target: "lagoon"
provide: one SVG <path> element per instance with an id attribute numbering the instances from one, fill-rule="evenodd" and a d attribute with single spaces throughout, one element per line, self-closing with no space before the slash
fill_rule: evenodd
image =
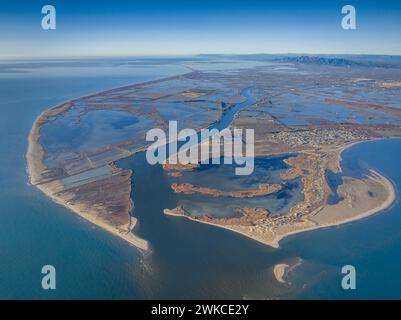
<path id="1" fill-rule="evenodd" d="M 119 161 L 118 165 L 134 169 L 132 194 L 139 223 L 134 232 L 151 242 L 151 253 L 143 254 L 119 239 L 94 226 L 53 202 L 27 183 L 24 155 L 27 147 L 26 139 L 33 121 L 39 113 L 63 101 L 94 92 L 135 82 L 139 82 L 184 72 L 183 68 L 173 63 L 169 65 L 150 60 L 146 68 L 136 67 L 102 70 L 101 64 L 94 64 L 92 71 L 75 69 L 73 74 L 67 61 L 53 73 L 50 65 L 43 69 L 36 67 L 23 74 L 0 74 L 1 135 L 0 146 L 3 155 L 0 161 L 0 298 L 73 299 L 209 298 L 263 299 L 284 298 L 350 299 L 357 298 L 400 298 L 401 277 L 398 272 L 401 267 L 399 256 L 401 248 L 401 206 L 399 201 L 386 211 L 356 222 L 337 227 L 313 231 L 285 238 L 278 249 L 271 248 L 229 231 L 175 217 L 163 215 L 162 210 L 167 207 L 174 207 L 178 199 L 171 189 L 166 174 L 161 167 L 145 165 L 144 153 Z M 371 167 L 392 180 L 399 192 L 401 184 L 400 159 L 401 139 L 360 143 L 344 152 L 342 164 L 345 173 L 362 174 Z M 54 265 L 57 270 L 57 290 L 44 292 L 41 287 L 41 267 L 46 264 Z M 346 264 L 355 265 L 357 274 L 357 291 L 341 290 L 341 267 Z M 290 286 L 277 283 L 273 274 L 273 266 L 278 263 L 285 263 L 295 266 L 289 274 Z"/>

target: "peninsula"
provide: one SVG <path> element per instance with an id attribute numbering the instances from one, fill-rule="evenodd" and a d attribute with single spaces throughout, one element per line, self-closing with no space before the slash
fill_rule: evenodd
<path id="1" fill-rule="evenodd" d="M 167 129 L 168 120 L 174 119 L 182 126 L 198 130 L 225 123 L 232 128 L 253 129 L 255 133 L 255 156 L 262 162 L 250 180 L 233 179 L 217 168 L 220 178 L 214 174 L 195 165 L 164 166 L 163 169 L 178 200 L 176 208 L 165 208 L 164 213 L 231 230 L 276 248 L 282 238 L 291 234 L 340 224 L 359 219 L 383 210 L 393 203 L 396 193 L 392 184 L 386 177 L 370 169 L 364 177 L 342 176 L 340 185 L 334 190 L 327 182 L 327 172 L 341 174 L 341 152 L 355 144 L 371 140 L 401 136 L 401 114 L 396 106 L 400 94 L 399 85 L 400 71 L 396 69 L 355 65 L 349 67 L 290 63 L 286 61 L 271 63 L 263 67 L 225 71 L 192 71 L 186 74 L 97 93 L 66 102 L 40 114 L 31 128 L 27 158 L 30 182 L 52 199 L 94 224 L 145 251 L 149 249 L 149 243 L 132 232 L 137 223 L 132 196 L 133 189 L 142 187 L 135 184 L 135 172 L 117 167 L 116 162 L 146 149 L 145 133 L 152 128 Z M 267 164 L 277 157 L 284 157 L 279 169 L 271 169 Z M 199 180 L 192 177 L 207 177 L 210 173 L 214 179 Z M 250 88 L 245 103 L 243 94 L 244 88 Z M 196 181 L 213 181 L 208 184 L 198 185 Z M 334 203 L 328 200 L 333 194 L 338 198 Z"/>

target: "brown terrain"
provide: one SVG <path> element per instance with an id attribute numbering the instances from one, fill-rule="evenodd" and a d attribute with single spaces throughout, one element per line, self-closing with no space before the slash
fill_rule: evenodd
<path id="1" fill-rule="evenodd" d="M 258 188 L 252 190 L 230 191 L 225 191 L 214 189 L 208 188 L 196 187 L 189 183 L 185 183 L 181 184 L 173 183 L 171 186 L 175 193 L 192 194 L 197 193 L 201 194 L 208 195 L 215 197 L 224 197 L 243 198 L 261 196 L 268 195 L 280 191 L 282 188 L 282 186 L 278 184 L 260 184 Z"/>
<path id="2" fill-rule="evenodd" d="M 299 178 L 303 185 L 303 201 L 296 203 L 286 214 L 278 216 L 272 214 L 265 208 L 237 207 L 235 216 L 224 218 L 213 217 L 206 212 L 201 216 L 193 216 L 181 207 L 163 211 L 167 214 L 185 217 L 189 219 L 234 231 L 276 248 L 281 238 L 291 234 L 353 221 L 381 211 L 392 204 L 395 198 L 395 190 L 390 181 L 378 173 L 372 171 L 363 179 L 343 178 L 343 183 L 337 192 L 345 199 L 336 205 L 328 205 L 327 201 L 331 191 L 326 180 L 326 170 L 341 172 L 341 152 L 355 144 L 370 140 L 401 136 L 401 111 L 394 106 L 394 91 L 380 99 L 362 99 L 363 93 L 372 90 L 398 90 L 399 75 L 397 70 L 365 69 L 351 71 L 346 68 L 300 70 L 307 67 L 298 67 L 301 72 L 278 71 L 273 69 L 249 69 L 236 73 L 212 72 L 196 72 L 96 94 L 65 103 L 41 114 L 34 123 L 30 132 L 27 156 L 30 182 L 51 198 L 91 222 L 144 250 L 148 250 L 148 243 L 131 233 L 137 219 L 132 217 L 131 188 L 132 171 L 117 168 L 114 162 L 146 148 L 143 133 L 115 143 L 101 145 L 95 150 L 51 155 L 59 160 L 52 167 L 45 164 L 46 148 L 40 143 L 41 127 L 66 114 L 78 102 L 86 105 L 81 114 L 102 110 L 122 111 L 145 119 L 151 123 L 149 128 L 158 127 L 165 129 L 166 121 L 157 108 L 158 104 L 166 104 L 172 111 L 177 101 L 185 105 L 188 118 L 179 118 L 186 124 L 192 124 L 195 129 L 206 128 L 219 119 L 224 111 L 239 101 L 245 101 L 240 93 L 242 89 L 250 87 L 256 102 L 240 111 L 231 124 L 231 128 L 255 129 L 255 155 L 264 157 L 288 154 L 295 155 L 285 160 L 290 169 L 280 175 L 283 181 Z M 214 188 L 197 187 L 187 182 L 170 186 L 179 195 L 196 193 L 216 197 L 248 198 L 264 196 L 278 191 L 283 187 L 279 184 L 261 184 L 258 188 L 239 191 L 225 191 Z M 184 176 L 185 172 L 194 170 L 198 165 L 176 165 L 164 164 L 164 170 L 173 177 Z M 317 104 L 319 108 L 308 114 L 302 110 L 302 106 L 309 107 Z M 333 105 L 352 113 L 344 115 L 337 109 L 329 109 L 326 105 Z M 80 126 L 79 120 L 74 119 L 70 124 Z M 173 84 L 164 87 L 163 83 L 171 80 Z M 195 122 L 201 116 L 205 117 L 204 121 Z M 223 88 L 218 92 L 216 82 Z"/>

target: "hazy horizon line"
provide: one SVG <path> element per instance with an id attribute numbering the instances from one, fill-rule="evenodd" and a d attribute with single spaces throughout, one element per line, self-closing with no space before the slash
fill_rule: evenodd
<path id="1" fill-rule="evenodd" d="M 193 53 L 161 54 L 125 54 L 117 55 L 113 54 L 95 55 L 78 55 L 60 56 L 56 55 L 52 56 L 0 56 L 0 61 L 25 60 L 59 60 L 66 59 L 70 60 L 79 59 L 88 59 L 111 58 L 163 58 L 186 57 L 213 56 L 255 56 L 259 55 L 282 56 L 290 55 L 301 56 L 378 56 L 401 57 L 401 54 L 369 53 L 317 53 L 297 52 L 275 53 L 259 52 L 257 53 Z"/>

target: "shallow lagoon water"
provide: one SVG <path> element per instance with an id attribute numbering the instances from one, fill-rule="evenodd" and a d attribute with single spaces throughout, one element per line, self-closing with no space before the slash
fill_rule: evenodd
<path id="1" fill-rule="evenodd" d="M 367 173 L 367 169 L 371 168 L 390 178 L 396 188 L 397 200 L 392 206 L 384 211 L 364 219 L 337 227 L 318 230 L 290 237 L 282 241 L 283 252 L 295 252 L 307 262 L 304 266 L 299 267 L 293 276 L 293 282 L 306 287 L 295 294 L 297 298 L 346 299 L 400 299 L 401 276 L 399 272 L 401 265 L 400 253 L 401 249 L 401 204 L 399 200 L 401 181 L 401 174 L 399 169 L 401 144 L 401 139 L 392 139 L 390 140 L 372 141 L 356 145 L 346 150 L 343 154 L 342 166 L 346 175 L 361 177 Z M 341 267 L 347 264 L 355 266 L 357 274 L 357 290 L 341 290 Z"/>
<path id="2" fill-rule="evenodd" d="M 41 69 L 41 76 L 17 75 L 1 75 L 0 128 L 3 138 L 0 142 L 3 155 L 0 161 L 0 298 L 36 298 L 40 299 L 95 298 L 115 299 L 160 298 L 400 298 L 401 271 L 401 234 L 400 201 L 384 212 L 362 220 L 342 226 L 300 234 L 282 240 L 280 249 L 273 249 L 229 231 L 162 214 L 162 208 L 174 205 L 177 200 L 169 187 L 168 180 L 161 167 L 142 166 L 141 156 L 122 160 L 121 165 L 142 168 L 135 172 L 133 198 L 137 204 L 135 214 L 139 219 L 137 233 L 151 242 L 152 250 L 150 254 L 144 255 L 115 237 L 92 225 L 47 198 L 37 190 L 27 185 L 24 156 L 27 145 L 26 139 L 35 117 L 41 112 L 63 101 L 95 91 L 166 75 L 166 69 L 160 70 L 160 66 L 148 67 L 146 72 L 131 67 L 121 75 L 113 73 L 113 67 L 99 74 L 99 68 L 95 65 L 89 78 L 79 74 L 60 77 L 60 69 L 49 76 Z M 355 173 L 371 166 L 392 179 L 398 190 L 401 184 L 400 158 L 401 140 L 371 142 L 357 145 L 344 152 L 344 168 Z M 296 264 L 301 261 L 290 274 L 291 286 L 282 286 L 275 281 L 271 269 L 274 264 L 285 262 Z M 52 263 L 57 269 L 57 291 L 45 291 L 41 289 L 41 266 Z M 341 268 L 345 264 L 353 264 L 357 270 L 357 291 L 341 291 Z M 148 183 L 139 189 L 135 184 L 138 180 Z M 181 72 L 176 66 L 169 69 L 170 74 Z M 68 65 L 62 68 L 67 75 L 70 69 Z"/>
<path id="3" fill-rule="evenodd" d="M 200 187 L 216 189 L 224 191 L 236 191 L 253 189 L 257 189 L 260 184 L 269 184 L 278 183 L 283 185 L 283 189 L 270 195 L 247 198 L 215 197 L 201 194 L 177 195 L 179 199 L 177 204 L 183 207 L 186 211 L 192 215 L 197 216 L 207 215 L 217 217 L 226 217 L 239 216 L 237 208 L 241 207 L 256 208 L 263 208 L 273 215 L 279 215 L 287 213 L 290 208 L 298 202 L 303 201 L 302 186 L 301 179 L 295 179 L 291 181 L 283 181 L 280 177 L 280 173 L 286 171 L 289 167 L 282 161 L 290 156 L 259 157 L 254 159 L 254 170 L 252 174 L 243 176 L 235 175 L 236 164 L 228 165 L 223 163 L 223 159 L 220 160 L 220 164 L 204 164 L 192 171 L 182 173 L 181 177 L 168 177 L 170 183 L 190 183 L 196 187 Z"/>
<path id="4" fill-rule="evenodd" d="M 399 297 L 397 289 L 401 280 L 397 274 L 393 285 L 388 279 L 387 271 L 394 270 L 393 265 L 401 265 L 396 252 L 401 246 L 401 233 L 396 229 L 401 226 L 399 202 L 386 211 L 356 222 L 332 228 L 323 229 L 292 236 L 282 240 L 280 249 L 273 249 L 226 230 L 194 222 L 178 217 L 164 216 L 161 211 L 166 207 L 174 207 L 178 198 L 169 187 L 169 178 L 160 166 L 152 167 L 147 165 L 143 153 L 128 159 L 123 160 L 118 164 L 138 171 L 133 180 L 133 187 L 138 184 L 143 186 L 133 191 L 133 197 L 136 202 L 135 214 L 141 223 L 135 232 L 151 241 L 153 253 L 148 257 L 156 281 L 167 281 L 167 286 L 161 284 L 155 296 L 163 298 L 171 297 L 208 298 L 309 298 L 324 299 L 335 298 L 348 299 L 376 297 L 380 298 Z M 342 163 L 345 173 L 351 166 L 354 173 L 358 166 L 361 175 L 368 163 L 384 174 L 392 173 L 392 168 L 396 169 L 397 160 L 389 161 L 383 154 L 389 153 L 401 147 L 401 140 L 396 140 L 370 142 L 354 146 L 343 154 L 344 159 Z M 346 291 L 341 289 L 341 267 L 346 264 L 352 264 L 357 268 L 359 289 L 355 291 Z M 277 263 L 288 263 L 293 266 L 289 276 L 290 285 L 279 285 L 272 277 L 272 267 Z M 383 283 L 378 282 L 377 266 L 383 267 Z M 391 176 L 400 182 L 401 175 Z M 371 152 L 375 153 L 376 157 L 370 158 Z M 386 170 L 379 169 L 382 165 L 386 166 Z M 389 244 L 389 254 L 385 253 Z M 140 199 L 153 199 L 146 202 Z M 380 227 L 376 227 L 378 219 Z M 378 254 L 378 248 L 383 251 Z"/>
<path id="5" fill-rule="evenodd" d="M 51 121 L 42 127 L 42 133 L 40 141 L 49 153 L 55 153 L 59 150 L 66 148 L 78 152 L 82 150 L 95 150 L 105 143 L 110 144 L 118 142 L 123 138 L 133 136 L 139 130 L 132 126 L 140 121 L 139 118 L 127 112 L 119 111 L 102 110 L 92 111 L 80 117 L 79 121 L 79 125 L 72 125 L 69 123 L 74 116 L 70 115 L 77 111 L 72 108 L 68 113 L 68 117 L 62 117 L 55 121 Z"/>
<path id="6" fill-rule="evenodd" d="M 290 167 L 282 161 L 290 156 L 272 156 L 267 158 L 257 157 L 254 160 L 254 172 L 250 175 L 235 175 L 235 165 L 223 165 L 223 159 L 220 159 L 220 165 L 211 164 L 203 164 L 194 170 L 182 173 L 184 174 L 171 180 L 174 182 L 181 183 L 188 182 L 200 187 L 204 187 L 217 188 L 224 191 L 236 191 L 257 188 L 260 183 L 281 183 L 280 173 L 285 171 Z"/>

